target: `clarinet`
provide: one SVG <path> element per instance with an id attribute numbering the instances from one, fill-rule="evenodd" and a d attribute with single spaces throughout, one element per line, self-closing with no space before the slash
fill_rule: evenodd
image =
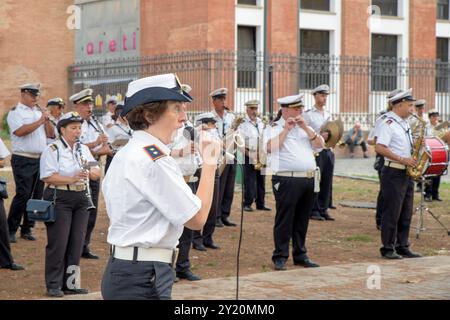
<path id="1" fill-rule="evenodd" d="M 97 130 L 99 134 L 104 135 L 105 133 L 100 124 L 97 118 L 93 115 L 91 117 L 95 123 L 97 127 Z M 107 144 L 111 151 L 113 156 L 117 153 L 118 149 L 114 148 L 110 142 L 108 140 Z"/>
<path id="2" fill-rule="evenodd" d="M 78 153 L 79 159 L 81 163 L 81 167 L 83 171 L 88 172 L 89 170 L 89 166 L 88 162 L 83 156 L 82 149 L 82 145 L 79 139 L 77 139 L 76 142 L 76 152 Z M 88 200 L 88 206 L 87 210 L 92 210 L 96 209 L 92 199 L 89 180 L 88 176 L 84 181 L 84 182 L 86 189 L 86 196 Z"/>

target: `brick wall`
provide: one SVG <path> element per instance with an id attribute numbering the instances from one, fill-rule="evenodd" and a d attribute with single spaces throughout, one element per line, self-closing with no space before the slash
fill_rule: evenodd
<path id="1" fill-rule="evenodd" d="M 66 23 L 69 16 L 66 12 L 67 7 L 74 2 L 70 0 L 40 0 L 38 5 L 31 5 L 30 1 L 1 0 L 0 5 L 0 109 L 2 115 L 19 101 L 19 92 L 18 87 L 25 82 L 41 82 L 43 89 L 43 94 L 39 102 L 40 105 L 45 105 L 47 100 L 56 96 L 60 96 L 66 99 L 68 95 L 67 80 L 67 66 L 74 62 L 74 31 L 67 30 Z"/>

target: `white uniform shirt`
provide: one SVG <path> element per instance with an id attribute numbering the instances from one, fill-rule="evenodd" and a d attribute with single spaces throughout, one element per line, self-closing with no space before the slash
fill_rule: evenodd
<path id="1" fill-rule="evenodd" d="M 11 153 L 10 152 L 1 138 L 0 139 L 0 159 L 4 159 L 8 157 Z"/>
<path id="2" fill-rule="evenodd" d="M 244 139 L 246 148 L 247 148 L 251 151 L 255 151 L 258 150 L 258 145 L 260 142 L 260 137 L 262 137 L 263 131 L 265 126 L 261 119 L 257 118 L 256 123 L 252 122 L 248 115 L 244 118 L 244 122 L 239 126 L 239 132 Z"/>
<path id="3" fill-rule="evenodd" d="M 315 132 L 319 134 L 322 127 L 325 123 L 332 120 L 331 114 L 327 111 L 325 109 L 323 113 L 322 113 L 315 106 L 311 108 L 311 109 L 307 111 L 302 115 L 309 126 L 312 127 Z"/>
<path id="4" fill-rule="evenodd" d="M 413 140 L 410 127 L 408 121 L 399 117 L 398 115 L 391 111 L 387 115 L 386 119 L 381 123 L 377 140 L 377 144 L 383 145 L 389 148 L 392 152 L 401 157 L 406 158 L 410 158 L 413 146 Z"/>
<path id="5" fill-rule="evenodd" d="M 47 146 L 46 139 L 45 125 L 43 124 L 31 133 L 22 137 L 18 137 L 13 133 L 23 126 L 36 122 L 42 117 L 42 113 L 37 106 L 31 108 L 19 103 L 14 110 L 11 110 L 8 114 L 7 120 L 10 131 L 12 146 L 12 152 L 41 154 Z"/>
<path id="6" fill-rule="evenodd" d="M 221 137 L 222 138 L 227 134 L 231 127 L 235 119 L 235 115 L 233 113 L 227 112 L 225 109 L 223 118 L 219 117 L 219 116 L 214 109 L 212 112 L 215 116 L 216 122 L 216 127 L 220 138 Z"/>
<path id="7" fill-rule="evenodd" d="M 91 119 L 83 121 L 81 128 L 81 132 L 80 141 L 84 144 L 88 144 L 96 141 L 101 133 L 108 135 L 102 125 L 91 118 Z M 93 149 L 93 151 L 97 151 L 102 148 L 102 144 Z"/>
<path id="8" fill-rule="evenodd" d="M 72 150 L 69 145 L 61 140 L 59 138 L 54 144 L 57 148 L 57 150 L 50 145 L 43 151 L 40 161 L 40 177 L 41 179 L 49 177 L 56 173 L 62 176 L 69 177 L 73 177 L 77 172 L 81 170 L 82 161 L 76 144 Z M 82 144 L 81 145 L 81 151 L 83 159 L 89 162 L 93 162 L 95 161 L 88 147 Z"/>
<path id="9" fill-rule="evenodd" d="M 118 246 L 127 247 L 153 247 L 171 249 L 175 248 L 183 231 L 183 225 L 197 213 L 201 207 L 201 201 L 191 190 L 185 182 L 182 173 L 175 160 L 169 156 L 170 149 L 158 139 L 146 132 L 140 130 L 135 132 L 129 143 L 116 154 L 102 183 L 102 188 L 110 224 L 108 236 L 108 243 Z M 160 150 L 161 156 L 155 156 L 155 147 Z M 150 155 L 154 156 L 155 160 Z"/>
<path id="10" fill-rule="evenodd" d="M 114 114 L 109 111 L 102 117 L 102 123 L 105 128 L 109 125 L 111 125 L 115 124 L 115 122 L 112 118 L 112 117 Z"/>
<path id="11" fill-rule="evenodd" d="M 298 126 L 297 126 L 288 133 L 283 144 L 279 150 L 273 150 L 268 155 L 271 170 L 275 173 L 278 172 L 286 172 L 290 171 L 301 172 L 313 171 L 316 167 L 314 152 L 309 138 L 306 132 Z M 267 146 L 267 143 L 272 139 L 279 136 L 282 131 L 286 121 L 282 118 L 279 121 L 275 122 L 276 125 L 267 128 L 264 132 L 264 145 Z"/>
<path id="12" fill-rule="evenodd" d="M 128 126 L 122 123 L 116 122 L 108 131 L 108 141 L 113 145 L 115 141 L 120 140 L 130 140 L 133 134 L 133 130 Z M 117 148 L 119 151 L 123 146 Z"/>
<path id="13" fill-rule="evenodd" d="M 387 113 L 380 115 L 375 121 L 374 127 L 373 127 L 369 133 L 368 138 L 368 140 L 371 140 L 378 137 L 379 135 L 379 130 L 381 125 L 386 118 L 387 117 Z"/>
<path id="14" fill-rule="evenodd" d="M 57 124 L 59 120 L 54 117 L 55 116 L 50 115 L 49 118 L 50 121 L 54 127 L 55 137 L 56 138 L 47 138 L 47 145 L 54 143 L 58 138 L 59 140 L 59 133 L 57 129 Z"/>
<path id="15" fill-rule="evenodd" d="M 187 176 L 194 175 L 197 170 L 202 164 L 201 156 L 197 150 L 193 154 L 189 153 L 178 158 L 174 158 L 180 168 L 182 172 L 183 176 Z M 169 148 L 173 150 L 178 150 L 186 148 L 192 141 L 183 135 L 185 127 L 182 127 L 176 131 L 176 135 L 174 139 L 173 143 Z M 187 126 L 193 126 L 189 123 L 186 123 Z"/>

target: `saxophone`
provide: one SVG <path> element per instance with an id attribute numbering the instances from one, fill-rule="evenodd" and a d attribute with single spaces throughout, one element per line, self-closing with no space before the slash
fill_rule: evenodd
<path id="1" fill-rule="evenodd" d="M 424 140 L 426 129 L 426 121 L 414 114 L 410 114 L 414 117 L 419 121 L 420 125 L 420 129 L 419 134 L 415 142 L 413 151 L 412 158 L 418 162 L 415 167 L 409 166 L 407 168 L 407 174 L 415 180 L 420 180 L 422 176 L 424 168 L 428 161 L 429 161 L 430 157 L 426 151 L 422 148 Z"/>
<path id="2" fill-rule="evenodd" d="M 263 139 L 262 138 L 265 130 L 269 122 L 269 120 L 268 116 L 264 116 L 262 119 L 262 121 L 264 125 L 264 127 L 259 137 L 258 136 L 257 155 L 257 161 L 255 165 L 254 164 L 255 170 L 260 170 L 266 166 L 266 155 L 264 154 L 261 155 L 261 143 Z"/>
<path id="3" fill-rule="evenodd" d="M 244 116 L 236 116 L 231 126 L 224 139 L 224 143 L 226 147 L 225 155 L 222 157 L 221 162 L 218 168 L 220 176 L 223 172 L 226 166 L 227 162 L 235 159 L 234 152 L 236 147 L 242 148 L 245 146 L 245 142 L 243 138 L 240 134 L 236 133 L 236 131 L 239 126 L 244 120 Z"/>

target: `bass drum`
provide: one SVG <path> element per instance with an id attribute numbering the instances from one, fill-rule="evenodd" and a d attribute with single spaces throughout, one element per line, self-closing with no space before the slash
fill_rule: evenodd
<path id="1" fill-rule="evenodd" d="M 436 137 L 425 137 L 424 140 L 425 146 L 424 151 L 429 155 L 429 160 L 425 166 L 422 175 L 425 177 L 432 177 L 439 176 L 443 175 L 447 173 L 448 164 L 449 160 L 449 149 L 446 143 L 443 142 L 440 138 Z"/>

